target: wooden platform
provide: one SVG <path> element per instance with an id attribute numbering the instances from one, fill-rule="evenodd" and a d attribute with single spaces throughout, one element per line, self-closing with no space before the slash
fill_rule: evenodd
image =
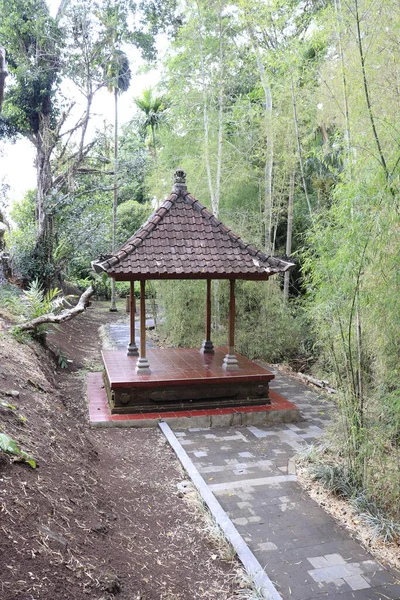
<path id="1" fill-rule="evenodd" d="M 102 351 L 105 368 L 105 383 L 112 414 L 141 413 L 214 407 L 247 406 L 269 404 L 268 384 L 274 377 L 272 373 L 241 355 L 237 355 L 239 368 L 233 371 L 227 371 L 222 368 L 223 359 L 227 351 L 226 347 L 215 348 L 215 354 L 203 354 L 197 349 L 178 348 L 152 349 L 147 351 L 147 356 L 150 363 L 151 373 L 146 375 L 136 373 L 136 358 L 127 356 L 124 350 Z"/>

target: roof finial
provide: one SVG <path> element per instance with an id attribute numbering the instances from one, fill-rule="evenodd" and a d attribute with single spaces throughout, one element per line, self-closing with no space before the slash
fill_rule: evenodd
<path id="1" fill-rule="evenodd" d="M 186 174 L 184 170 L 182 169 L 177 169 L 174 174 L 174 188 L 182 189 L 185 190 L 187 189 L 186 182 Z"/>

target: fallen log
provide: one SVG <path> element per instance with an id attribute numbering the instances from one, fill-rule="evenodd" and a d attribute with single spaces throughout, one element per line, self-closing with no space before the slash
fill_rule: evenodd
<path id="1" fill-rule="evenodd" d="M 328 393 L 333 394 L 337 392 L 335 389 L 330 387 L 328 382 L 324 380 L 320 380 L 311 376 L 304 374 L 299 372 L 298 374 L 306 383 L 310 383 L 318 387 L 323 389 L 328 392 Z"/>
<path id="2" fill-rule="evenodd" d="M 35 331 L 40 325 L 47 324 L 58 324 L 70 320 L 85 310 L 94 291 L 91 285 L 81 296 L 77 304 L 73 308 L 64 310 L 57 315 L 53 313 L 42 315 L 30 321 L 18 325 L 13 328 L 19 332 Z"/>

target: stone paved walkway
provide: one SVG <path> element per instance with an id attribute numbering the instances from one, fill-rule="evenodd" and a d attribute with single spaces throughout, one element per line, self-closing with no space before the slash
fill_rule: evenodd
<path id="1" fill-rule="evenodd" d="M 122 316 L 120 322 L 108 324 L 108 328 L 109 336 L 115 346 L 116 349 L 126 349 L 129 343 L 130 338 L 129 321 L 129 316 Z M 139 348 L 140 342 L 140 328 L 139 317 L 136 315 L 135 322 L 135 338 L 136 344 Z M 151 318 L 146 318 L 146 328 L 154 328 L 154 320 Z M 146 343 L 146 348 L 154 348 L 154 343 L 147 336 Z"/>
<path id="2" fill-rule="evenodd" d="M 194 429 L 182 431 L 175 427 L 174 433 L 221 504 L 261 564 L 284 600 L 309 600 L 323 598 L 327 600 L 400 600 L 400 583 L 395 572 L 380 565 L 304 492 L 297 483 L 292 458 L 296 452 L 319 437 L 328 420 L 332 402 L 328 399 L 320 397 L 292 378 L 277 374 L 272 387 L 301 408 L 304 422 L 274 426 L 264 425 L 235 428 Z"/>

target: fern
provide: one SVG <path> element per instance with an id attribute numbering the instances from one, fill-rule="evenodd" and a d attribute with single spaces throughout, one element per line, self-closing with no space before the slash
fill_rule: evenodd
<path id="1" fill-rule="evenodd" d="M 60 289 L 56 287 L 51 289 L 45 293 L 42 286 L 36 278 L 24 293 L 25 300 L 27 304 L 30 316 L 32 319 L 48 313 L 56 312 L 59 308 L 63 306 L 64 298 Z"/>

